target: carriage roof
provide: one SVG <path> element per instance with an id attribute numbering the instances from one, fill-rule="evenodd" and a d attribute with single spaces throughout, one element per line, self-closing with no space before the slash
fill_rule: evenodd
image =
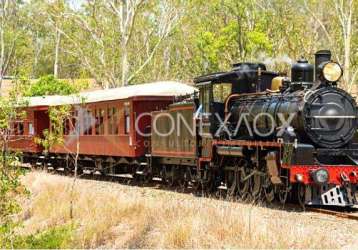
<path id="1" fill-rule="evenodd" d="M 160 82 L 148 83 L 116 88 L 100 90 L 96 90 L 88 92 L 82 92 L 78 94 L 71 95 L 65 96 L 56 95 L 50 96 L 40 96 L 32 97 L 28 98 L 28 107 L 45 106 L 55 106 L 73 104 L 90 103 L 115 100 L 126 99 L 138 96 L 177 96 L 186 95 L 194 93 L 197 89 L 187 84 L 182 83 L 173 81 L 162 81 Z"/>

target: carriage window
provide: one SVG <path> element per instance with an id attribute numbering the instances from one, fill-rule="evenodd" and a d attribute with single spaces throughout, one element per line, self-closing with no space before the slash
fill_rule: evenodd
<path id="1" fill-rule="evenodd" d="M 112 108 L 108 108 L 107 111 L 107 120 L 108 130 L 108 134 L 112 134 L 113 128 L 113 117 Z"/>
<path id="2" fill-rule="evenodd" d="M 129 134 L 130 132 L 130 118 L 129 114 L 125 114 L 125 134 Z"/>
<path id="3" fill-rule="evenodd" d="M 118 134 L 119 130 L 118 129 L 119 125 L 118 114 L 118 109 L 114 107 L 112 110 L 112 117 L 113 121 L 112 126 L 113 124 L 112 130 L 113 134 Z"/>
<path id="4" fill-rule="evenodd" d="M 91 135 L 92 133 L 92 112 L 89 110 L 85 110 L 83 113 L 84 117 L 83 118 L 83 125 L 84 135 Z"/>
<path id="5" fill-rule="evenodd" d="M 102 109 L 96 109 L 96 116 L 95 114 L 96 120 L 96 124 L 95 129 L 96 127 L 95 131 L 96 129 L 96 135 L 103 135 L 104 133 L 104 110 Z"/>
<path id="6" fill-rule="evenodd" d="M 13 130 L 15 135 L 24 135 L 24 124 L 21 122 L 15 122 L 13 125 Z"/>
<path id="7" fill-rule="evenodd" d="M 64 135 L 68 135 L 70 130 L 70 120 L 69 119 L 65 119 L 64 123 L 65 123 L 63 127 L 63 131 Z"/>
<path id="8" fill-rule="evenodd" d="M 78 111 L 77 110 L 71 113 L 71 115 L 72 119 L 71 117 L 71 122 L 70 126 L 71 125 L 70 129 L 72 129 L 72 133 L 70 130 L 69 133 L 72 134 L 76 134 L 80 132 L 79 127 L 80 123 L 78 122 L 77 124 L 78 116 L 79 118 L 78 113 Z"/>
<path id="9" fill-rule="evenodd" d="M 32 123 L 29 123 L 28 126 L 29 135 L 34 135 L 35 133 L 34 128 Z"/>
<path id="10" fill-rule="evenodd" d="M 231 94 L 232 90 L 232 84 L 230 83 L 223 83 L 219 84 L 214 84 L 213 87 L 213 96 L 214 102 L 217 102 L 224 103 L 226 98 Z"/>
<path id="11" fill-rule="evenodd" d="M 112 135 L 118 134 L 118 119 L 117 108 L 113 107 L 107 109 L 108 127 L 108 133 Z"/>

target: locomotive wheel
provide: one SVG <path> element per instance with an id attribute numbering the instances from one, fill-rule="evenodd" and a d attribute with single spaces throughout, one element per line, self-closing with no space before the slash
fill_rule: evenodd
<path id="1" fill-rule="evenodd" d="M 252 178 L 252 182 L 250 186 L 250 192 L 254 201 L 256 201 L 260 198 L 262 191 L 262 177 L 260 175 L 256 174 L 254 174 Z"/>
<path id="2" fill-rule="evenodd" d="M 247 200 L 249 198 L 250 194 L 249 195 L 250 183 L 250 179 L 252 178 L 245 179 L 248 175 L 247 170 L 244 168 L 242 168 L 240 172 L 239 170 L 239 182 L 237 186 L 237 189 L 239 197 L 243 200 Z"/>
<path id="3" fill-rule="evenodd" d="M 303 209 L 305 209 L 305 201 L 306 187 L 302 184 L 298 184 L 297 187 L 297 196 L 298 202 L 302 208 Z"/>
<path id="4" fill-rule="evenodd" d="M 270 203 L 274 200 L 275 196 L 274 187 L 271 182 L 270 178 L 266 174 L 263 186 L 263 191 L 265 199 L 268 203 Z"/>
<path id="5" fill-rule="evenodd" d="M 284 177 L 283 178 L 283 184 L 278 186 L 277 187 L 277 194 L 279 202 L 283 205 L 287 202 L 288 195 L 290 190 L 288 182 L 288 178 Z"/>
<path id="6" fill-rule="evenodd" d="M 234 171 L 228 171 L 227 174 L 227 193 L 228 197 L 235 197 L 237 191 L 238 179 L 238 172 L 236 168 Z"/>

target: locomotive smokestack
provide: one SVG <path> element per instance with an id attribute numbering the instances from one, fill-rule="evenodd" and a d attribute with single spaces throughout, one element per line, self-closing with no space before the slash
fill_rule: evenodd
<path id="1" fill-rule="evenodd" d="M 320 50 L 315 53 L 315 80 L 317 81 L 319 78 L 320 73 L 319 66 L 321 63 L 326 62 L 331 60 L 331 51 L 329 50 Z"/>

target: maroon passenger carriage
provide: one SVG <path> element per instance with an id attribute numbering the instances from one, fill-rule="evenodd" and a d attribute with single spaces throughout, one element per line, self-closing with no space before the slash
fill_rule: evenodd
<path id="1" fill-rule="evenodd" d="M 192 95 L 196 89 L 188 85 L 177 82 L 169 81 L 165 82 L 158 82 L 105 90 L 98 90 L 71 96 L 52 96 L 34 97 L 29 99 L 29 105 L 25 108 L 27 116 L 24 120 L 14 122 L 15 127 L 21 127 L 20 131 L 15 130 L 14 140 L 10 143 L 10 147 L 23 152 L 24 161 L 39 165 L 44 165 L 51 169 L 64 170 L 68 169 L 68 162 L 76 152 L 77 138 L 79 142 L 79 159 L 81 171 L 93 173 L 97 171 L 104 174 L 115 174 L 126 172 L 133 173 L 145 162 L 144 157 L 150 146 L 150 140 L 140 135 L 150 129 L 150 112 L 164 109 L 179 96 Z M 48 111 L 50 107 L 62 106 L 63 105 L 72 105 L 71 117 L 64 125 L 64 143 L 60 145 L 54 145 L 43 155 L 44 148 L 35 143 L 35 138 L 43 138 L 43 131 L 51 129 Z M 138 116 L 145 113 L 149 114 L 140 118 L 136 124 Z"/>

